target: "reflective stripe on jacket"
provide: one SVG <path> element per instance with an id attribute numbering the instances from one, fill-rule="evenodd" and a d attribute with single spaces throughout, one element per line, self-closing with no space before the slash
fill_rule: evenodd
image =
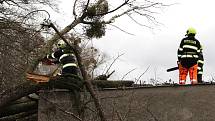
<path id="1" fill-rule="evenodd" d="M 201 46 L 199 41 L 193 36 L 189 36 L 187 37 L 182 39 L 182 40 L 178 49 L 177 56 L 178 54 L 178 60 L 183 63 L 181 64 L 184 66 L 190 67 L 194 65 L 195 64 L 197 64 L 197 60 L 198 61 L 201 50 Z"/>
<path id="2" fill-rule="evenodd" d="M 57 63 L 60 63 L 62 66 L 62 73 L 76 73 L 78 67 L 77 66 L 76 62 L 76 58 L 74 54 L 68 50 L 63 49 L 59 49 L 57 50 L 48 56 L 47 57 L 51 59 L 57 59 Z"/>

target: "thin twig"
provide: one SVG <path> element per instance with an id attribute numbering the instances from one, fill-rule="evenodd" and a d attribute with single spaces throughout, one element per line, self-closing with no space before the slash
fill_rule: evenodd
<path id="1" fill-rule="evenodd" d="M 130 73 L 135 70 L 137 69 L 135 68 L 131 70 L 124 75 L 121 80 L 122 80 Z"/>
<path id="2" fill-rule="evenodd" d="M 132 15 L 127 14 L 130 19 L 131 17 L 131 21 L 132 20 L 137 24 L 141 26 L 148 27 L 146 28 L 153 29 L 152 27 L 145 25 L 144 25 L 140 23 L 131 16 Z"/>
<path id="3" fill-rule="evenodd" d="M 120 58 L 118 57 L 122 57 L 120 56 L 125 55 L 123 54 L 125 53 L 121 54 L 116 57 L 110 65 L 104 74 L 107 74 L 110 69 L 116 61 L 118 59 Z"/>
<path id="4" fill-rule="evenodd" d="M 138 82 L 143 75 L 149 70 L 150 66 L 148 66 L 146 70 L 138 77 L 137 82 Z"/>
<path id="5" fill-rule="evenodd" d="M 134 34 L 127 32 L 119 27 L 115 25 L 112 24 L 108 24 L 118 29 L 127 34 L 135 36 L 134 35 Z"/>
<path id="6" fill-rule="evenodd" d="M 65 110 L 61 108 L 58 104 L 51 101 L 46 98 L 45 98 L 41 96 L 39 97 L 45 100 L 45 101 L 53 105 L 58 109 L 66 114 L 70 115 L 79 120 L 80 121 L 82 121 L 82 119 L 73 113 Z"/>

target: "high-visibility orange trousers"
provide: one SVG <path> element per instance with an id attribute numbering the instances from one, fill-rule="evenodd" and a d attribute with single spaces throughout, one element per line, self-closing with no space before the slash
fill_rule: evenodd
<path id="1" fill-rule="evenodd" d="M 197 71 L 198 65 L 196 64 L 193 66 L 189 68 L 187 68 L 183 67 L 180 63 L 179 66 L 179 84 L 183 84 L 182 85 L 186 83 L 186 78 L 188 74 L 189 71 L 189 75 L 191 83 L 192 84 L 197 84 L 198 83 L 197 80 Z"/>

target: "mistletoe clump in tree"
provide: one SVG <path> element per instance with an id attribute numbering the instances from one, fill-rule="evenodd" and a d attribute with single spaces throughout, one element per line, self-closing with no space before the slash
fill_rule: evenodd
<path id="1" fill-rule="evenodd" d="M 84 22 L 85 24 L 89 24 L 85 26 L 85 34 L 90 38 L 100 38 L 105 35 L 105 30 L 106 25 L 102 22 L 103 20 L 103 16 L 104 18 L 103 14 L 108 12 L 108 2 L 105 0 L 101 0 L 97 2 L 97 3 L 89 5 L 89 7 L 87 9 L 86 16 L 85 20 L 89 22 Z"/>

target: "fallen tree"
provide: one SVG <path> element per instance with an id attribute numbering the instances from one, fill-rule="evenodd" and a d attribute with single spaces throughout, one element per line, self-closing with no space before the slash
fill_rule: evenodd
<path id="1" fill-rule="evenodd" d="M 136 5 L 132 3 L 136 1 L 125 0 L 115 8 L 111 10 L 109 10 L 108 6 L 108 2 L 105 0 L 99 0 L 95 2 L 89 1 L 91 0 L 87 0 L 84 2 L 84 6 L 82 6 L 81 11 L 78 15 L 77 13 L 78 11 L 77 6 L 79 6 L 76 0 L 74 3 L 73 9 L 74 21 L 63 29 L 55 34 L 51 39 L 47 40 L 47 43 L 43 47 L 37 54 L 39 55 L 38 58 L 28 64 L 29 68 L 25 71 L 28 72 L 33 72 L 37 66 L 39 62 L 47 53 L 51 51 L 53 45 L 59 38 L 64 39 L 63 35 L 64 35 L 71 31 L 75 27 L 80 24 L 86 25 L 85 27 L 86 29 L 85 34 L 90 38 L 99 38 L 103 36 L 104 36 L 105 30 L 105 25 L 113 23 L 116 19 L 124 15 L 129 15 L 130 18 L 133 19 L 131 15 L 133 13 L 135 13 L 141 16 L 144 16 L 150 20 L 154 20 L 156 22 L 153 16 L 147 14 L 151 14 L 154 12 L 150 12 L 149 8 L 159 7 L 164 5 L 161 3 L 146 1 L 144 1 L 148 3 L 145 5 L 138 4 Z M 2 111 L 4 107 L 10 106 L 11 102 L 12 102 L 22 97 L 35 92 L 39 90 L 45 86 L 46 85 L 30 82 L 23 78 L 24 82 L 25 83 L 19 84 L 21 85 L 14 86 L 6 90 L 0 94 L 0 111 Z M 92 97 L 94 100 L 97 111 L 101 119 L 101 121 L 106 121 L 106 118 L 104 117 L 104 113 L 100 104 L 100 102 L 99 98 L 94 91 L 91 83 L 92 79 L 88 79 L 86 71 L 85 68 L 80 57 L 79 53 L 78 51 L 76 55 L 82 74 L 82 76 L 86 83 L 85 84 Z M 126 6 L 126 9 L 121 13 L 113 15 L 109 20 L 103 20 L 104 16 L 114 12 L 124 7 Z M 141 14 L 142 11 L 149 12 L 146 14 Z M 77 48 L 76 44 L 74 47 Z M 25 74 L 22 75 L 25 76 Z M 96 31 L 91 31 L 94 30 Z"/>

